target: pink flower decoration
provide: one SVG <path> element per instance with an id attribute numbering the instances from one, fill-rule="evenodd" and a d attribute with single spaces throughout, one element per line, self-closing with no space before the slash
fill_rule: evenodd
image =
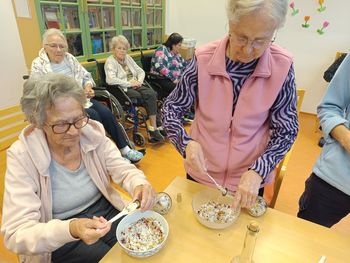
<path id="1" fill-rule="evenodd" d="M 324 28 L 328 27 L 329 23 L 328 21 L 324 21 L 323 25 L 323 29 Z"/>
<path id="2" fill-rule="evenodd" d="M 295 5 L 295 4 L 296 3 L 292 2 L 289 4 L 290 8 L 294 9 Z"/>

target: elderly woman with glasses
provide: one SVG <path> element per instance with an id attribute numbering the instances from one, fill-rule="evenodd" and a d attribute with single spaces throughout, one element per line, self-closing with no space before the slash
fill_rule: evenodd
<path id="1" fill-rule="evenodd" d="M 142 68 L 137 65 L 133 58 L 128 55 L 127 52 L 130 46 L 128 40 L 123 35 L 119 35 L 112 38 L 111 43 L 113 54 L 107 58 L 104 66 L 106 77 L 106 82 L 110 85 L 117 85 L 121 87 L 131 99 L 143 99 L 145 108 L 148 114 L 150 122 L 148 126 L 150 138 L 150 142 L 161 142 L 165 140 L 164 136 L 166 135 L 163 130 L 162 126 L 157 127 L 157 95 L 155 91 L 144 83 L 145 73 Z M 116 94 L 116 87 L 111 87 L 107 90 L 113 94 Z"/>
<path id="2" fill-rule="evenodd" d="M 235 194 L 233 206 L 251 207 L 266 183 L 270 182 L 274 169 L 290 148 L 296 138 L 298 130 L 298 121 L 296 108 L 297 98 L 292 57 L 287 51 L 272 43 L 275 32 L 284 24 L 288 6 L 288 0 L 229 0 L 227 6 L 229 31 L 227 36 L 197 49 L 194 58 L 185 70 L 176 88 L 167 99 L 162 109 L 164 125 L 170 139 L 185 159 L 185 166 L 188 178 L 203 184 L 214 186 L 208 175 L 212 176 L 217 182 Z M 181 117 L 194 102 L 195 104 L 195 117 L 190 134 L 186 133 L 181 123 Z"/>
<path id="3" fill-rule="evenodd" d="M 39 57 L 33 60 L 31 70 L 30 78 L 40 78 L 47 73 L 52 72 L 63 74 L 74 78 L 82 88 L 84 88 L 86 95 L 90 100 L 85 107 L 87 112 L 91 118 L 100 122 L 103 124 L 105 129 L 119 148 L 123 156 L 133 162 L 137 162 L 143 158 L 143 153 L 139 151 L 130 148 L 124 132 L 117 122 L 115 117 L 109 109 L 101 104 L 99 101 L 93 99 L 94 95 L 93 87 L 95 84 L 89 72 L 83 67 L 81 65 L 74 56 L 67 52 L 67 42 L 66 38 L 60 30 L 52 28 L 47 30 L 43 35 L 43 47 L 39 52 Z"/>
<path id="4" fill-rule="evenodd" d="M 37 81 L 29 80 L 25 83 L 21 102 L 22 110 L 30 124 L 21 133 L 18 141 L 11 146 L 7 153 L 7 169 L 6 174 L 2 224 L 1 229 L 6 247 L 19 255 L 22 262 L 98 262 L 117 241 L 115 235 L 116 225 L 107 222 L 124 207 L 124 203 L 115 188 L 111 184 L 111 180 L 124 188 L 132 196 L 133 200 L 140 200 L 142 210 L 153 208 L 155 200 L 155 193 L 143 173 L 123 158 L 114 143 L 107 137 L 101 123 L 88 119 L 84 110 L 86 99 L 84 92 L 74 79 L 61 74 L 49 73 Z"/>

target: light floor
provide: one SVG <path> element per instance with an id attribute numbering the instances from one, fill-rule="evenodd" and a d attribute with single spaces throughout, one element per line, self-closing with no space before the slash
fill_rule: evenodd
<path id="1" fill-rule="evenodd" d="M 298 208 L 298 200 L 304 188 L 304 182 L 309 175 L 312 167 L 321 149 L 316 145 L 321 135 L 315 128 L 315 116 L 301 113 L 300 120 L 300 132 L 294 147 L 293 153 L 290 159 L 275 208 L 281 211 L 292 215 L 296 215 Z M 138 166 L 144 172 L 157 192 L 164 190 L 169 183 L 177 176 L 185 176 L 185 172 L 183 166 L 183 160 L 180 155 L 170 143 L 156 145 L 147 145 L 147 153 Z M 8 263 L 17 262 L 14 255 L 4 250 L 1 244 L 2 240 L 0 238 L 0 263 Z M 350 216 L 348 216 L 334 227 L 334 231 L 338 231 L 350 235 Z"/>

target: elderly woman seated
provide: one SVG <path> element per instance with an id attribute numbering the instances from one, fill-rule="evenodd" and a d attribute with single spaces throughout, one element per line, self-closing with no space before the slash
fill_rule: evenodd
<path id="1" fill-rule="evenodd" d="M 181 45 L 184 37 L 177 33 L 172 33 L 168 38 L 164 44 L 160 46 L 156 49 L 151 61 L 151 72 L 166 77 L 163 79 L 156 79 L 151 81 L 157 82 L 164 90 L 169 95 L 174 89 L 176 85 L 179 81 L 185 68 L 187 64 L 180 54 Z"/>
<path id="2" fill-rule="evenodd" d="M 161 126 L 157 127 L 156 115 L 157 113 L 157 93 L 151 88 L 143 84 L 145 76 L 145 72 L 135 62 L 127 53 L 130 45 L 127 39 L 124 36 L 121 35 L 113 37 L 111 42 L 113 54 L 107 58 L 105 65 L 106 81 L 109 85 L 118 85 L 123 88 L 127 95 L 131 98 L 137 99 L 142 98 L 145 103 L 145 107 L 149 116 L 150 124 L 148 127 L 150 136 L 150 141 L 164 141 L 164 136 L 166 135 Z M 113 94 L 115 94 L 115 88 L 109 88 L 109 91 Z"/>
<path id="3" fill-rule="evenodd" d="M 18 141 L 13 144 L 8 151 L 2 226 L 1 230 L 4 235 L 4 241 L 7 248 L 19 254 L 22 262 L 98 262 L 117 241 L 115 235 L 116 223 L 112 225 L 106 221 L 117 214 L 125 206 L 118 193 L 111 184 L 111 180 L 121 186 L 132 195 L 133 200 L 141 200 L 141 210 L 152 208 L 155 200 L 155 193 L 142 172 L 123 158 L 114 143 L 106 136 L 102 125 L 98 122 L 89 119 L 84 110 L 86 99 L 84 92 L 74 79 L 59 74 L 49 73 L 37 81 L 29 80 L 25 83 L 21 104 L 23 112 L 30 123 L 21 133 Z"/>
<path id="4" fill-rule="evenodd" d="M 30 78 L 40 78 L 47 73 L 52 72 L 63 74 L 67 76 L 73 77 L 84 90 L 91 103 L 87 103 L 85 107 L 87 112 L 91 118 L 102 123 L 105 129 L 119 148 L 123 156 L 133 162 L 136 162 L 143 158 L 143 153 L 130 148 L 127 140 L 121 127 L 117 123 L 115 117 L 109 109 L 96 100 L 93 99 L 94 95 L 93 87 L 95 84 L 89 72 L 88 73 L 84 67 L 83 68 L 74 56 L 67 52 L 67 40 L 60 30 L 52 28 L 47 30 L 43 35 L 43 47 L 39 52 L 39 57 L 33 60 L 31 70 Z"/>

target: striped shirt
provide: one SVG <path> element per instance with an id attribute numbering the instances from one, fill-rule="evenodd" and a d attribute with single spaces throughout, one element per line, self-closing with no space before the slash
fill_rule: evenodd
<path id="1" fill-rule="evenodd" d="M 295 85 L 294 69 L 292 65 L 281 89 L 275 101 L 270 110 L 270 139 L 265 152 L 248 168 L 256 171 L 263 179 L 270 173 L 283 158 L 293 143 L 296 138 L 298 130 L 298 121 L 296 108 L 297 100 Z M 168 97 L 162 109 L 162 114 L 163 124 L 166 128 L 168 136 L 179 152 L 185 157 L 185 149 L 191 138 L 185 131 L 181 121 L 183 115 L 192 105 L 197 100 L 198 82 L 198 67 L 196 58 L 194 58 L 186 68 L 180 81 L 174 91 Z M 258 59 L 248 63 L 236 62 L 226 58 L 226 70 L 232 82 L 233 92 L 233 112 L 234 112 L 241 88 L 246 80 L 253 72 L 258 62 Z"/>

